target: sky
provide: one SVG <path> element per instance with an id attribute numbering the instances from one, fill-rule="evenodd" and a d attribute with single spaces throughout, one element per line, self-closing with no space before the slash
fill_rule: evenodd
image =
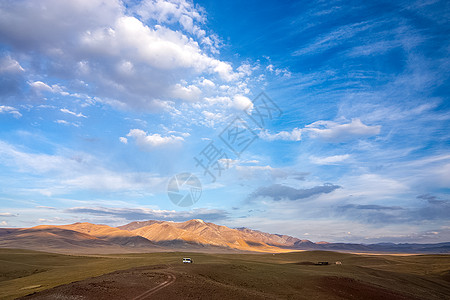
<path id="1" fill-rule="evenodd" d="M 368 243 L 389 242 L 437 243 L 450 241 L 450 54 L 450 5 L 448 1 L 291 1 L 85 0 L 71 1 L 35 0 L 0 1 L 0 227 L 29 227 L 41 224 L 98 223 L 116 226 L 139 220 L 151 219 L 181 221 L 197 218 L 231 227 L 245 227 L 315 241 Z M 201 185 L 188 205 L 179 205 L 170 199 L 168 189 L 173 178 L 188 178 L 179 193 L 191 196 L 190 184 Z"/>

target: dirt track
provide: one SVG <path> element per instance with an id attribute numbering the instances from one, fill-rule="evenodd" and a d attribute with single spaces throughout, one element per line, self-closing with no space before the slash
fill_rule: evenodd
<path id="1" fill-rule="evenodd" d="M 148 299 L 149 296 L 157 293 L 175 282 L 177 276 L 165 265 L 158 266 L 140 267 L 122 271 L 118 271 L 92 278 L 60 286 L 21 298 L 22 299 L 47 299 L 70 300 L 81 299 L 85 300 L 92 299 L 106 300 L 125 299 L 141 300 Z"/>
<path id="2" fill-rule="evenodd" d="M 147 291 L 140 295 L 132 299 L 135 300 L 142 300 L 146 299 L 151 295 L 168 286 L 175 282 L 176 278 L 176 277 L 174 274 L 166 272 L 167 273 L 162 273 L 166 275 L 167 275 L 168 279 L 165 281 Z"/>

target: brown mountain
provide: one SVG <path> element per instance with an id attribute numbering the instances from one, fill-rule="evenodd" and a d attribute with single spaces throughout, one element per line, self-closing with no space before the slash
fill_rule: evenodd
<path id="1" fill-rule="evenodd" d="M 184 222 L 156 221 L 135 222 L 117 227 L 87 223 L 76 223 L 68 225 L 43 225 L 27 229 L 0 229 L 0 247 L 19 248 L 42 250 L 83 252 L 83 250 L 93 251 L 98 248 L 101 252 L 158 251 L 189 250 L 212 251 L 222 251 L 227 250 L 236 251 L 283 252 L 298 239 L 287 236 L 273 235 L 248 229 L 233 229 L 228 227 L 205 222 L 197 219 Z"/>
<path id="2" fill-rule="evenodd" d="M 141 236 L 137 235 L 125 230 L 122 230 L 118 228 L 105 225 L 99 225 L 86 222 L 84 223 L 76 223 L 68 225 L 52 226 L 38 226 L 41 228 L 47 227 L 50 228 L 55 227 L 63 229 L 72 230 L 78 232 L 84 233 L 105 241 L 115 244 L 123 246 L 134 247 L 156 247 L 156 244 Z"/>
<path id="3" fill-rule="evenodd" d="M 147 221 L 136 221 L 129 223 L 125 225 L 119 226 L 117 228 L 125 230 L 129 230 L 129 231 L 143 227 L 151 225 L 155 223 L 162 223 L 165 221 L 149 220 Z"/>
<path id="4" fill-rule="evenodd" d="M 55 227 L 39 227 L 20 229 L 0 229 L 0 247 L 5 248 L 16 248 L 38 250 L 46 251 L 50 250 L 54 251 L 68 249 L 72 249 L 75 251 L 88 248 L 95 248 L 99 249 L 108 248 L 114 246 L 108 242 L 87 234 L 70 230 L 63 229 Z"/>
<path id="5" fill-rule="evenodd" d="M 5 248 L 14 248 L 38 250 L 58 252 L 89 253 L 115 253 L 145 251 L 159 251 L 163 249 L 152 242 L 142 237 L 123 230 L 105 225 L 99 225 L 88 223 L 74 223 L 76 224 L 58 226 L 48 225 L 42 225 L 30 228 L 18 229 L 0 229 L 0 247 Z"/>
<path id="6" fill-rule="evenodd" d="M 59 252 L 90 253 L 154 252 L 159 251 L 178 251 L 176 250 L 215 252 L 230 251 L 282 252 L 297 250 L 321 250 L 367 252 L 438 253 L 450 253 L 450 243 L 432 244 L 394 244 L 390 243 L 365 245 L 361 244 L 333 243 L 322 242 L 314 243 L 308 240 L 302 240 L 288 235 L 272 234 L 246 228 L 239 228 L 235 229 L 195 219 L 184 222 L 154 221 L 134 222 L 117 227 L 87 223 L 78 223 L 57 226 L 49 225 L 43 225 L 30 228 L 0 228 L 0 248 L 17 248 Z"/>
<path id="7" fill-rule="evenodd" d="M 119 227 L 123 229 L 128 228 L 129 231 L 137 235 L 141 236 L 165 246 L 178 245 L 194 245 L 206 247 L 209 246 L 240 250 L 270 252 L 278 252 L 283 250 L 275 246 L 275 242 L 270 244 L 262 240 L 256 235 L 236 229 L 232 229 L 225 226 L 217 225 L 213 223 L 208 223 L 198 219 L 194 219 L 186 222 L 174 222 L 160 221 L 156 222 L 152 221 L 139 223 L 135 222 Z M 270 239 L 266 238 L 267 242 Z M 279 242 L 277 245 L 281 245 Z"/>

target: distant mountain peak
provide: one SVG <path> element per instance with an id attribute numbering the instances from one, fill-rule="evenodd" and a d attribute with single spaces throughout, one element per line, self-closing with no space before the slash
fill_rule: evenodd
<path id="1" fill-rule="evenodd" d="M 205 224 L 205 222 L 203 220 L 199 219 L 193 219 L 190 221 L 195 221 L 196 222 Z"/>

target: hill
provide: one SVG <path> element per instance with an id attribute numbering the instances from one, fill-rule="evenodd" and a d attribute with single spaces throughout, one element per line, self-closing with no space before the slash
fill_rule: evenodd
<path id="1" fill-rule="evenodd" d="M 76 223 L 68 225 L 43 225 L 30 228 L 15 229 L 7 228 L 0 228 L 0 248 L 15 248 L 58 252 L 97 253 L 151 252 L 184 250 L 205 252 L 242 251 L 280 253 L 295 250 L 322 250 L 352 252 L 410 253 L 450 253 L 450 243 L 430 244 L 395 244 L 391 243 L 373 244 L 332 243 L 324 242 L 315 243 L 308 240 L 302 240 L 291 236 L 279 234 L 273 234 L 247 228 L 231 228 L 198 219 L 194 219 L 184 222 L 158 221 L 154 220 L 134 222 L 118 227 L 88 223 Z"/>

